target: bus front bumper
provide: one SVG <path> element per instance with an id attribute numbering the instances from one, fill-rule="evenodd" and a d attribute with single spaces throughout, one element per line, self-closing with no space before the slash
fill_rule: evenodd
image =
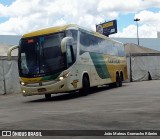
<path id="1" fill-rule="evenodd" d="M 68 91 L 69 89 L 66 84 L 67 83 L 66 80 L 62 80 L 62 81 L 57 82 L 53 84 L 45 85 L 39 86 L 41 85 L 37 86 L 29 86 L 21 85 L 21 91 L 24 97 L 25 96 L 39 95 L 50 94 L 59 93 Z"/>

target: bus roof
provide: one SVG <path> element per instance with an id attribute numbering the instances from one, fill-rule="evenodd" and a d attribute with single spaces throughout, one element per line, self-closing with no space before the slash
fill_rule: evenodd
<path id="1" fill-rule="evenodd" d="M 49 34 L 60 32 L 65 30 L 70 27 L 79 27 L 77 25 L 73 24 L 67 24 L 69 25 L 60 26 L 52 27 L 44 29 L 39 30 L 25 34 L 21 37 L 23 38 L 27 38 L 31 37 L 44 35 Z"/>
<path id="2" fill-rule="evenodd" d="M 68 25 L 58 26 L 52 27 L 44 29 L 39 30 L 25 34 L 21 37 L 24 38 L 26 38 L 38 36 L 50 34 L 60 32 L 70 28 L 74 28 L 81 29 L 86 30 L 84 31 L 89 32 L 95 36 L 106 39 L 111 40 L 118 43 L 122 43 L 115 40 L 109 38 L 97 32 L 86 29 L 75 24 L 66 24 Z"/>

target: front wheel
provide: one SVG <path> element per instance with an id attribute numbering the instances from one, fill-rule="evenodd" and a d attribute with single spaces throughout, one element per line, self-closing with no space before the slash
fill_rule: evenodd
<path id="1" fill-rule="evenodd" d="M 89 91 L 90 84 L 88 79 L 85 75 L 82 80 L 82 90 L 81 88 L 80 92 L 82 95 L 87 95 Z"/>
<path id="2" fill-rule="evenodd" d="M 47 99 L 51 99 L 51 94 L 45 94 L 45 98 Z"/>

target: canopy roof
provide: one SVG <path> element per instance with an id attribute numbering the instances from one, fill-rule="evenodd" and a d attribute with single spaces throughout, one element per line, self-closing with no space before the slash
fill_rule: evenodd
<path id="1" fill-rule="evenodd" d="M 127 43 L 123 46 L 125 46 L 125 50 L 126 54 L 133 54 L 142 53 L 140 54 L 146 53 L 144 54 L 151 53 L 160 53 L 160 51 L 159 51 L 152 49 L 141 46 L 131 43 Z"/>

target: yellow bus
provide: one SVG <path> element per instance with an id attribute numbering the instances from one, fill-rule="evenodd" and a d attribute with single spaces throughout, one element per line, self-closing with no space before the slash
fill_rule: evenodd
<path id="1" fill-rule="evenodd" d="M 118 87 L 122 86 L 122 81 L 127 79 L 127 67 L 125 53 L 123 44 L 96 32 L 87 30 L 82 28 L 77 25 L 69 24 L 69 25 L 54 27 L 40 30 L 23 35 L 20 41 L 19 46 L 14 46 L 9 49 L 8 56 L 10 59 L 12 50 L 18 48 L 18 64 L 22 94 L 25 96 L 38 95 L 45 95 L 46 98 L 51 98 L 51 94 L 58 93 L 64 93 L 73 91 L 80 90 L 79 93 L 86 95 L 88 92 L 90 87 L 94 87 L 106 84 L 113 85 Z"/>

